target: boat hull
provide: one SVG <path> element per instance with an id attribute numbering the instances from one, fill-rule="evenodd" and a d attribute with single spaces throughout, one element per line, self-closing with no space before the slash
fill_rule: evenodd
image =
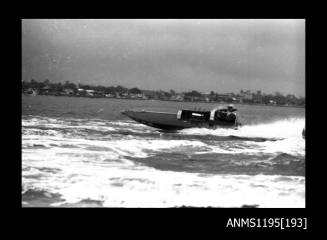
<path id="1" fill-rule="evenodd" d="M 134 111 L 130 110 L 121 112 L 123 115 L 127 116 L 135 121 L 145 125 L 165 130 L 179 130 L 187 128 L 200 127 L 210 128 L 225 127 L 231 128 L 232 127 L 236 127 L 235 123 L 229 123 L 222 121 L 216 121 L 213 123 L 209 123 L 209 121 L 193 121 L 177 119 L 176 113 L 159 112 L 143 111 Z"/>
<path id="2" fill-rule="evenodd" d="M 176 114 L 172 113 L 159 112 L 139 111 L 124 111 L 121 113 L 136 121 L 137 122 L 153 127 L 166 130 L 178 130 L 186 128 L 191 128 L 192 124 L 188 122 L 181 121 L 177 119 Z"/>

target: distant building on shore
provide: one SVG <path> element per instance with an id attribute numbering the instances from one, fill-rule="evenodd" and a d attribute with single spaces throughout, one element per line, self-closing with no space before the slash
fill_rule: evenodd
<path id="1" fill-rule="evenodd" d="M 233 94 L 231 93 L 226 93 L 224 94 L 217 94 L 216 96 L 216 100 L 219 101 L 224 102 L 228 102 L 232 100 L 233 96 Z"/>
<path id="2" fill-rule="evenodd" d="M 86 90 L 81 88 L 78 88 L 77 91 L 77 96 L 86 96 Z"/>
<path id="3" fill-rule="evenodd" d="M 63 90 L 64 94 L 70 96 L 74 95 L 75 91 L 73 90 L 75 89 L 67 88 Z"/>
<path id="4" fill-rule="evenodd" d="M 105 93 L 105 97 L 109 98 L 113 98 L 117 95 L 110 93 L 106 94 Z"/>
<path id="5" fill-rule="evenodd" d="M 251 102 L 253 99 L 253 93 L 252 95 L 251 91 L 247 90 L 249 91 L 241 92 L 240 96 L 243 101 L 245 100 L 248 101 L 250 100 Z"/>
<path id="6" fill-rule="evenodd" d="M 149 90 L 142 90 L 142 91 L 144 95 L 147 99 L 157 99 L 159 98 L 156 92 L 157 91 Z"/>
<path id="7" fill-rule="evenodd" d="M 32 96 L 36 96 L 38 93 L 38 91 L 37 90 L 32 88 L 28 88 L 25 92 L 24 90 L 24 93 Z"/>

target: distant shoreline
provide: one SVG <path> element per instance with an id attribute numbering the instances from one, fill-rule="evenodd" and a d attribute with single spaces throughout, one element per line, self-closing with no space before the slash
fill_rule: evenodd
<path id="1" fill-rule="evenodd" d="M 238 103 L 230 102 L 217 102 L 209 101 L 211 102 L 201 101 L 189 101 L 181 100 L 183 101 L 164 99 L 150 99 L 130 98 L 125 98 L 105 97 L 93 97 L 79 96 L 59 95 L 60 96 L 52 95 L 43 95 L 39 94 L 35 95 L 25 94 L 27 93 L 22 93 L 23 96 L 27 96 L 31 97 L 38 96 L 42 96 L 61 97 L 80 98 L 102 99 L 121 100 L 129 100 L 148 101 L 152 101 L 179 102 L 184 103 L 182 102 L 193 103 L 209 103 L 226 104 L 230 104 L 247 105 L 252 106 L 250 105 L 258 106 L 262 106 L 281 107 L 300 108 L 305 108 L 305 106 L 289 105 L 290 106 L 286 105 L 272 104 L 250 103 L 244 103 L 236 102 Z"/>

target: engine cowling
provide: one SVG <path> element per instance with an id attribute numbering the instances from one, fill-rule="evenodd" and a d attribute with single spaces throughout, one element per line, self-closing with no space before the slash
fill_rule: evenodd
<path id="1" fill-rule="evenodd" d="M 231 113 L 227 113 L 227 115 L 226 119 L 229 121 L 235 121 L 236 119 L 236 114 L 233 112 L 229 112 Z"/>

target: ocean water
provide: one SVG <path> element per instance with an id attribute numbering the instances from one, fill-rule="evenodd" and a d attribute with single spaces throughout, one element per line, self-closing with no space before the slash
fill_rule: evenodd
<path id="1" fill-rule="evenodd" d="M 176 133 L 165 133 L 144 125 L 139 124 L 120 114 L 120 110 L 133 109 L 147 109 L 165 111 L 176 111 L 181 108 L 193 108 L 210 109 L 219 105 L 212 103 L 189 103 L 142 100 L 100 99 L 65 97 L 41 96 L 22 96 L 22 207 L 179 207 L 183 206 L 204 207 L 235 207 L 250 206 L 262 208 L 279 207 L 284 208 L 305 207 L 305 141 L 300 133 L 305 125 L 305 108 L 235 105 L 243 125 L 240 129 L 214 129 L 195 128 L 183 130 Z"/>

